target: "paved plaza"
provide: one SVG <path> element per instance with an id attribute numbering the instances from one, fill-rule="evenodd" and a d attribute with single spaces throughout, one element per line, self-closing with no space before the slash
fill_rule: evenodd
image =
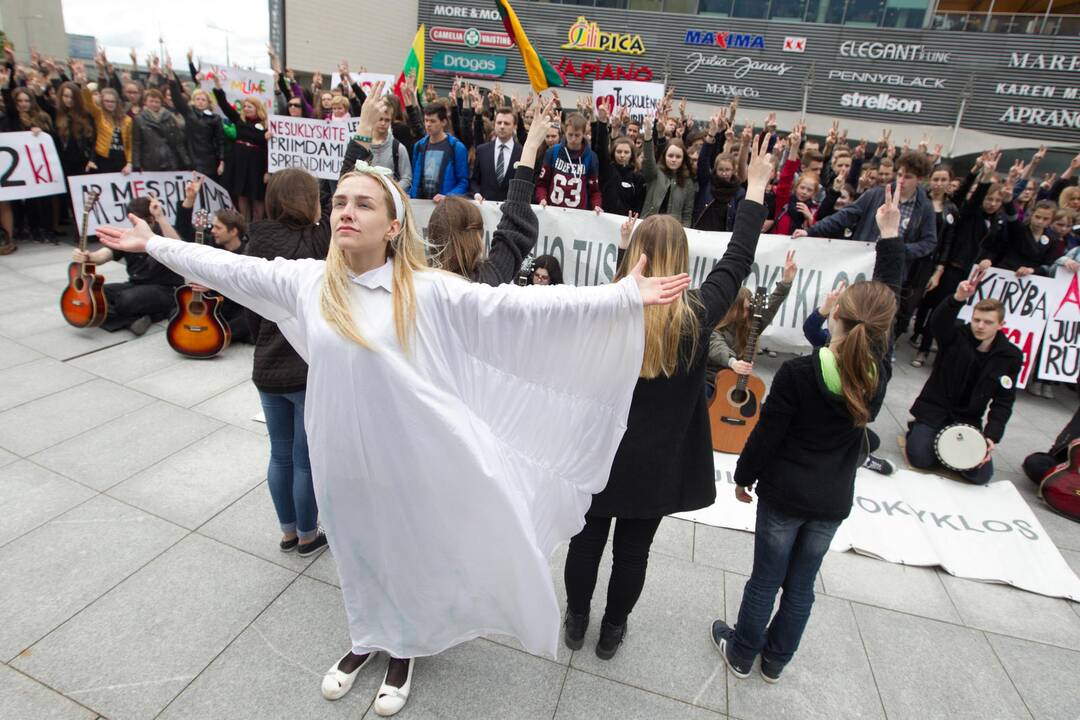
<path id="1" fill-rule="evenodd" d="M 386 662 L 364 670 L 351 693 L 333 704 L 320 697 L 320 677 L 350 646 L 332 555 L 306 559 L 278 551 L 278 528 L 264 479 L 268 450 L 265 427 L 251 419 L 260 406 L 250 379 L 252 348 L 238 345 L 210 362 L 184 359 L 169 349 L 159 324 L 144 336 L 69 328 L 57 308 L 71 248 L 24 244 L 0 262 L 0 720 L 35 720 L 47 718 L 172 719 L 367 718 Z M 959 579 L 935 568 L 905 567 L 847 553 L 829 553 L 819 577 L 817 600 L 801 649 L 777 686 L 767 685 L 756 672 L 743 681 L 726 673 L 708 637 L 709 622 L 718 616 L 733 622 L 752 559 L 753 535 L 667 518 L 660 527 L 643 596 L 631 618 L 628 640 L 611 662 L 593 654 L 607 577 L 604 564 L 584 650 L 572 653 L 561 646 L 555 662 L 527 654 L 511 639 L 496 637 L 475 640 L 417 663 L 411 698 L 400 718 L 699 720 L 906 718 L 1077 720 L 1080 716 L 1080 605 L 1003 586 Z M 997 479 L 1014 483 L 1072 567 L 1080 573 L 1080 525 L 1046 511 L 1019 466 L 1026 453 L 1045 449 L 1076 407 L 1076 395 L 1061 389 L 1055 402 L 1021 394 L 996 458 Z M 884 454 L 901 463 L 895 440 L 928 370 L 910 368 L 911 348 L 904 341 L 884 410 L 873 426 L 884 440 Z M 561 601 L 564 546 L 550 562 Z M 101 269 L 111 280 L 125 277 L 124 266 L 114 263 Z M 782 358 L 758 362 L 769 376 Z"/>

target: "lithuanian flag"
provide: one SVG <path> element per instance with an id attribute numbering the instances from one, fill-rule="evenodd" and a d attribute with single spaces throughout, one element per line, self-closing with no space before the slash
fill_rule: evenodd
<path id="1" fill-rule="evenodd" d="M 425 63 L 424 48 L 425 25 L 421 24 L 414 37 L 413 42 L 401 72 L 394 85 L 393 92 L 398 98 L 403 110 L 405 109 L 404 92 L 407 77 L 411 74 L 415 74 L 417 94 L 422 97 L 424 85 L 424 67 Z"/>
<path id="2" fill-rule="evenodd" d="M 527 71 L 533 91 L 540 92 L 551 87 L 564 87 L 566 83 L 565 77 L 537 53 L 529 41 L 514 11 L 507 0 L 496 0 L 496 5 L 501 17 L 504 26 L 511 39 L 518 47 Z"/>

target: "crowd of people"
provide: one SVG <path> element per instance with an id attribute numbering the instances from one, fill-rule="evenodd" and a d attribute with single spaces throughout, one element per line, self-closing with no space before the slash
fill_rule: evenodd
<path id="1" fill-rule="evenodd" d="M 796 651 L 813 602 L 813 580 L 833 533 L 850 511 L 856 467 L 893 472 L 869 427 L 884 401 L 898 339 L 908 333 L 920 368 L 937 348 L 932 371 L 913 408 L 906 449 L 912 466 L 934 468 L 933 439 L 950 423 L 972 424 L 986 435 L 986 456 L 965 479 L 986 484 L 1012 408 L 1022 355 L 1001 333 L 1005 307 L 993 299 L 976 303 L 970 324 L 956 319 L 989 267 L 1042 276 L 1080 269 L 1080 240 L 1072 231 L 1080 207 L 1079 154 L 1059 177 L 1035 173 L 1047 150 L 999 170 L 1001 152 L 988 149 L 971 167 L 953 168 L 925 143 L 851 142 L 837 123 L 819 140 L 799 125 L 781 134 L 772 113 L 761 124 L 737 123 L 738 101 L 697 123 L 671 92 L 644 118 L 582 98 L 573 109 L 552 97 L 508 97 L 455 79 L 446 97 L 407 81 L 401 98 L 353 83 L 346 63 L 329 89 L 318 72 L 306 88 L 272 56 L 278 114 L 357 122 L 338 182 L 321 181 L 298 167 L 267 174 L 267 107 L 255 96 L 231 105 L 219 85 L 209 94 L 189 52 L 189 80 L 152 55 L 144 77 L 118 72 L 100 52 L 93 82 L 83 64 L 38 57 L 23 66 L 7 47 L 2 87 L 7 131 L 51 132 L 67 174 L 191 169 L 228 187 L 237 210 L 219 210 L 208 230 L 217 248 L 193 245 L 192 211 L 202 177 L 194 175 L 170 222 L 156 197 L 131 203 L 132 229 L 102 228 L 104 248 L 74 257 L 95 262 L 126 261 L 130 281 L 105 285 L 110 308 L 106 328 L 142 332 L 171 309 L 172 288 L 185 282 L 224 294 L 235 334 L 255 345 L 254 373 L 272 445 L 267 478 L 281 530 L 280 550 L 307 556 L 333 545 L 353 647 L 323 678 L 323 696 L 340 699 L 380 650 L 391 656 L 373 708 L 382 716 L 398 712 L 409 698 L 415 659 L 493 630 L 514 634 L 531 651 L 553 653 L 559 618 L 545 558 L 558 543 L 569 539 L 563 640 L 572 650 L 582 647 L 600 562 L 613 524 L 613 565 L 596 654 L 610 660 L 627 637 L 628 620 L 645 582 L 649 548 L 663 515 L 706 507 L 716 499 L 707 408 L 717 370 L 754 371 L 745 357 L 750 296 L 744 288 L 761 232 L 790 236 L 792 250 L 765 312 L 770 320 L 792 286 L 799 237 L 865 240 L 877 248 L 873 280 L 832 289 L 803 326 L 814 352 L 782 364 L 735 473 L 739 501 L 757 486 L 758 520 L 754 567 L 735 626 L 716 620 L 709 633 L 732 673 L 745 678 L 758 655 L 763 678 L 775 683 Z M 564 286 L 557 258 L 533 255 L 539 230 L 535 205 L 624 215 L 615 282 L 599 289 Z M 23 227 L 35 241 L 54 240 L 66 208 L 62 197 L 0 203 L 6 253 Z M 727 249 L 699 289 L 689 290 L 687 228 L 732 232 Z M 500 202 L 503 216 L 486 251 L 480 202 Z M 435 201 L 425 242 L 412 216 L 412 200 Z M 507 412 L 502 393 L 515 393 L 515 406 L 545 408 L 539 416 Z M 526 283 L 547 288 L 512 288 L 524 266 Z"/>

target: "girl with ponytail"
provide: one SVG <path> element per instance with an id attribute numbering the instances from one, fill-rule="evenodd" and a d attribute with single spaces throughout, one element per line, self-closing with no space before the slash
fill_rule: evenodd
<path id="1" fill-rule="evenodd" d="M 776 682 L 798 647 L 814 601 L 813 582 L 837 528 L 852 508 L 855 472 L 869 454 L 867 426 L 880 410 L 891 374 L 889 343 L 903 273 L 904 245 L 899 236 L 899 197 L 887 185 L 885 202 L 875 215 L 880 232 L 873 281 L 855 283 L 842 292 L 828 316 L 830 343 L 811 354 L 785 362 L 775 376 L 760 418 L 739 459 L 734 476 L 738 500 L 751 503 L 750 488 L 756 484 L 758 499 L 753 572 L 746 585 L 735 627 L 716 619 L 709 634 L 731 672 L 742 679 L 748 676 L 756 655 L 761 655 L 761 674 L 767 682 Z M 778 589 L 784 589 L 778 611 L 769 622 Z"/>
<path id="2" fill-rule="evenodd" d="M 625 427 L 644 348 L 644 307 L 671 303 L 684 295 L 690 276 L 645 277 L 647 258 L 642 255 L 623 281 L 599 287 L 554 286 L 535 291 L 508 285 L 493 287 L 429 268 L 409 201 L 387 170 L 362 163 L 339 180 L 332 202 L 327 260 L 242 257 L 216 248 L 160 238 L 132 215 L 133 228 L 98 228 L 98 237 L 113 250 L 147 252 L 172 269 L 243 304 L 277 326 L 308 365 L 304 416 L 316 499 L 341 582 L 352 648 L 322 679 L 323 697 L 337 700 L 350 690 L 359 671 L 383 650 L 392 658 L 372 708 L 380 717 L 398 713 L 409 698 L 415 657 L 435 654 L 474 637 L 496 633 L 516 636 L 527 651 L 555 658 L 560 615 L 547 559 L 556 547 L 580 529 L 590 498 L 602 488 Z M 384 85 L 376 82 L 361 110 L 357 140 L 367 154 Z"/>

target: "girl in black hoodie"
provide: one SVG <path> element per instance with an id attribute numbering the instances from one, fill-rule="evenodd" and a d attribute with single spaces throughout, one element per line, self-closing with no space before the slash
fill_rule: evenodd
<path id="1" fill-rule="evenodd" d="M 643 174 L 636 169 L 635 156 L 637 151 L 632 140 L 625 136 L 620 136 L 610 145 L 610 130 L 606 119 L 606 111 L 601 107 L 598 122 L 592 123 L 592 133 L 591 146 L 597 156 L 599 165 L 599 177 L 603 201 L 603 206 L 605 213 L 627 216 L 631 212 L 640 214 L 645 197 L 646 185 Z"/>
<path id="2" fill-rule="evenodd" d="M 813 604 L 813 581 L 837 528 L 852 508 L 855 472 L 867 455 L 867 427 L 880 410 L 891 374 L 889 340 L 903 274 L 904 246 L 899 236 L 899 196 L 886 189 L 886 200 L 875 216 L 882 236 L 877 244 L 876 281 L 856 283 L 843 292 L 829 316 L 830 344 L 809 355 L 785 362 L 778 371 L 758 422 L 739 459 L 734 476 L 738 500 L 751 503 L 750 488 L 757 482 L 758 504 L 753 571 L 746 587 L 735 628 L 720 620 L 713 621 L 709 634 L 731 672 L 738 677 L 747 678 L 756 655 L 762 654 L 761 671 L 765 681 L 775 682 L 796 651 Z M 769 622 L 776 595 L 781 586 L 784 590 L 776 616 Z"/>

